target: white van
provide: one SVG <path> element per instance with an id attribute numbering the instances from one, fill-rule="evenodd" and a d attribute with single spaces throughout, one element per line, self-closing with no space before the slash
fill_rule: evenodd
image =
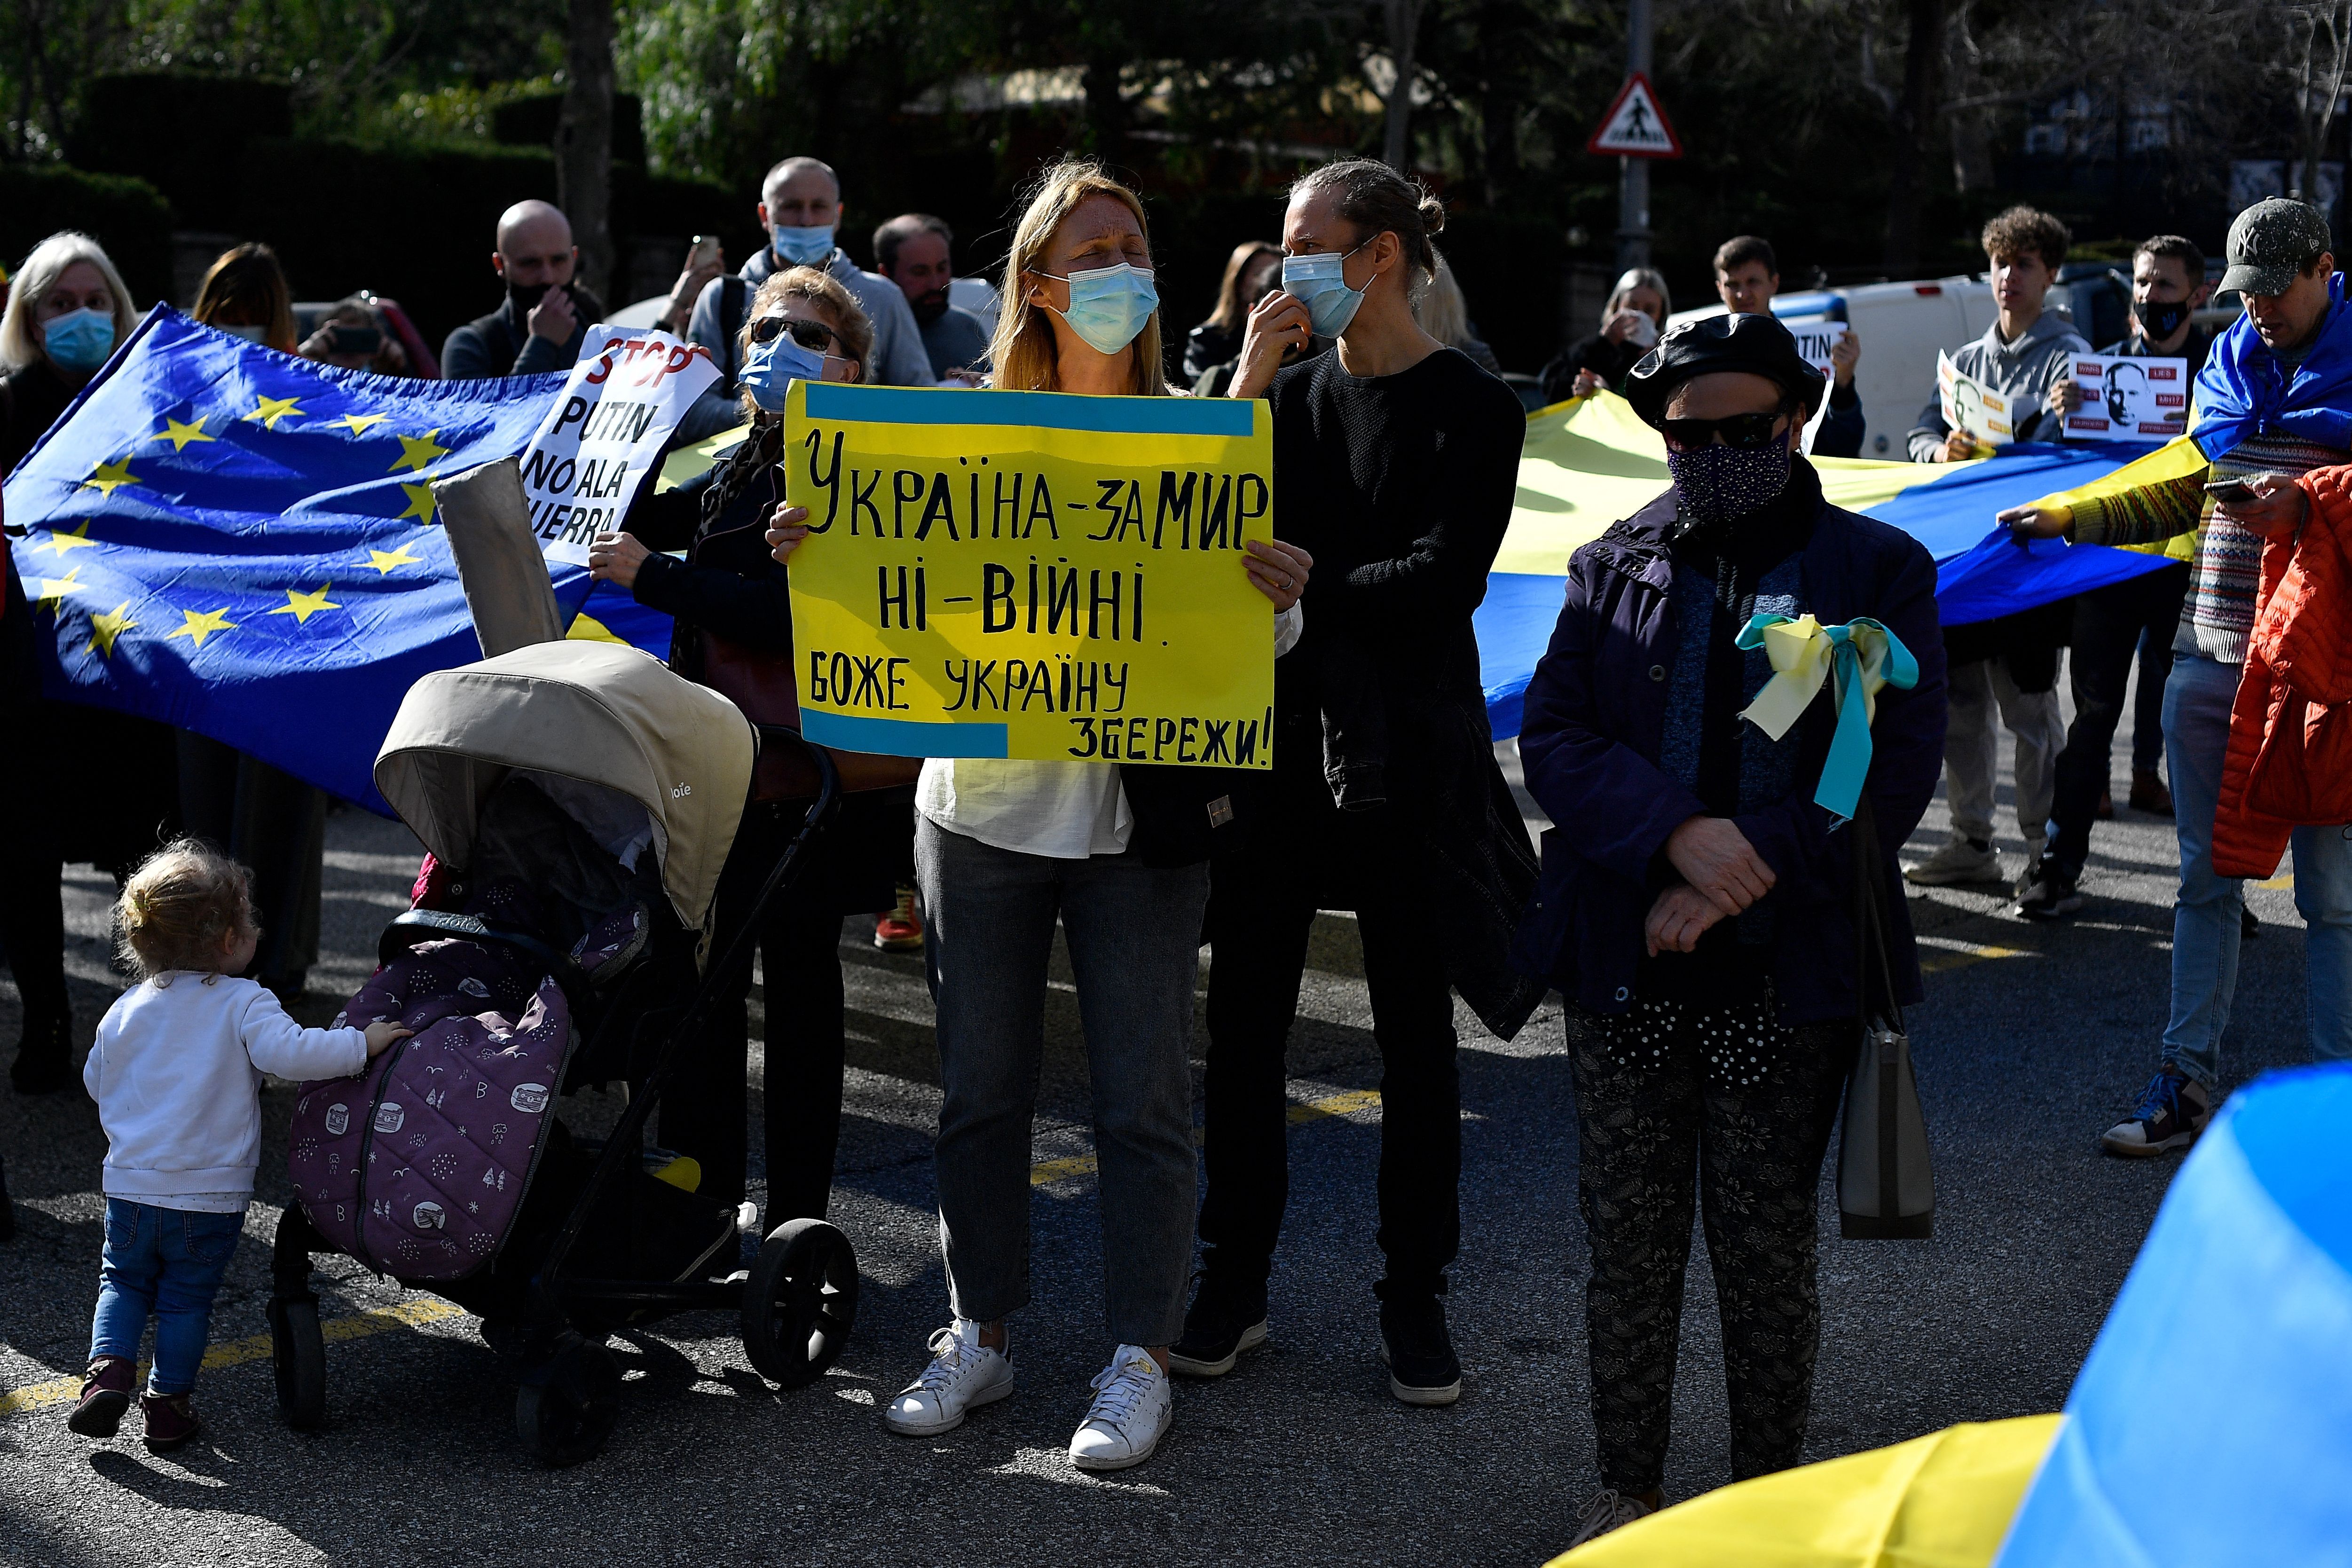
<path id="1" fill-rule="evenodd" d="M 1783 293 L 1771 301 L 1774 315 L 1793 326 L 1828 320 L 1844 320 L 1859 336 L 1862 347 L 1854 382 L 1865 420 L 1864 458 L 1903 461 L 1907 456 L 1906 437 L 1934 395 L 1937 351 L 1953 349 L 1985 333 L 1997 315 L 1991 287 L 1981 276 L 1954 276 L 1942 279 Z M 2092 319 L 2090 291 L 2109 287 L 2103 268 L 2098 276 L 2054 285 L 2047 298 L 2046 308 L 2073 321 Z M 1670 322 L 1722 314 L 1720 303 L 1673 314 Z"/>

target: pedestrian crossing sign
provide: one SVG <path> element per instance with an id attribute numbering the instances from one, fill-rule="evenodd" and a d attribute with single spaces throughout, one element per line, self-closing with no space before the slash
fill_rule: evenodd
<path id="1" fill-rule="evenodd" d="M 1679 158 L 1684 151 L 1644 73 L 1631 73 L 1587 145 L 1588 153 L 1654 158 Z"/>

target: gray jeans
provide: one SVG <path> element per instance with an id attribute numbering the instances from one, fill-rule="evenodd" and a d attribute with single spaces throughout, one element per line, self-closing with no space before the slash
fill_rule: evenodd
<path id="1" fill-rule="evenodd" d="M 918 817 L 915 861 L 927 919 L 926 962 L 936 1013 L 944 1099 L 935 1155 L 942 1241 L 954 1313 L 985 1323 L 1028 1302 L 1031 1137 L 1043 1047 L 1043 1007 L 1057 915 L 1066 933 L 1087 1043 L 1097 1155 L 1108 1329 L 1114 1341 L 1150 1347 L 1171 1343 L 1181 1328 L 1191 1261 L 1197 1184 L 1189 1059 L 1200 939 L 1208 889 L 1208 866 L 1152 869 L 1132 853 L 1073 861 L 1002 850 Z"/>
<path id="2" fill-rule="evenodd" d="M 1970 839 L 1990 840 L 1993 836 L 1998 737 L 1994 714 L 2013 736 L 2016 815 L 2029 859 L 2042 858 L 2054 795 L 2056 760 L 2064 744 L 2064 725 L 2057 692 L 2027 693 L 2018 690 L 2004 662 L 1996 658 L 1953 666 L 1947 674 L 1949 709 L 1946 750 L 1946 778 L 1954 833 Z"/>

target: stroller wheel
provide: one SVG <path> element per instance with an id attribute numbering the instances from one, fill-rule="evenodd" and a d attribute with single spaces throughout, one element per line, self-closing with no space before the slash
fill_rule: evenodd
<path id="1" fill-rule="evenodd" d="M 265 1310 L 271 1331 L 272 1357 L 278 1401 L 282 1418 L 290 1428 L 299 1431 L 316 1430 L 325 1423 L 325 1385 L 324 1346 L 315 1298 L 271 1299 Z"/>
<path id="2" fill-rule="evenodd" d="M 853 1247 L 840 1229 L 814 1217 L 789 1220 L 771 1233 L 751 1266 L 742 1289 L 741 1336 L 748 1357 L 760 1374 L 787 1388 L 802 1387 L 822 1375 L 844 1348 L 855 1320 L 859 1281 Z"/>
<path id="3" fill-rule="evenodd" d="M 558 1468 L 582 1463 L 600 1451 L 616 1422 L 621 1375 L 617 1363 L 603 1343 L 566 1331 L 549 1361 L 533 1372 L 518 1392 L 516 1416 L 518 1435 L 524 1447 L 542 1463 Z"/>

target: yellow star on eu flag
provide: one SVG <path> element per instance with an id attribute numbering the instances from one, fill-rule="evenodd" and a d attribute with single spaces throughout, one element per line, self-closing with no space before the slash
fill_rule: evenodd
<path id="1" fill-rule="evenodd" d="M 78 589 L 79 566 L 68 572 L 64 578 L 40 578 L 40 593 L 34 597 L 35 606 L 47 605 L 54 610 L 59 607 L 63 599 Z"/>
<path id="2" fill-rule="evenodd" d="M 414 517 L 429 523 L 433 521 L 436 502 L 430 484 L 411 484 L 403 482 L 401 488 L 408 498 L 408 508 L 394 520 L 402 521 Z"/>
<path id="3" fill-rule="evenodd" d="M 68 531 L 49 531 L 40 543 L 32 547 L 36 549 L 47 549 L 61 556 L 77 548 L 94 547 L 99 542 L 87 538 L 89 522 L 86 519 L 77 529 Z"/>
<path id="4" fill-rule="evenodd" d="M 410 553 L 409 546 L 404 543 L 395 551 L 390 552 L 371 549 L 371 564 L 382 574 L 387 574 L 399 565 L 421 563 L 421 559 Z"/>
<path id="5" fill-rule="evenodd" d="M 385 414 L 349 414 L 328 423 L 344 426 L 354 435 L 362 435 L 374 426 L 388 421 L 392 416 Z"/>
<path id="6" fill-rule="evenodd" d="M 143 483 L 131 472 L 127 457 L 111 463 L 103 463 L 96 467 L 91 477 L 82 481 L 83 488 L 98 489 L 110 499 L 116 489 L 127 485 L 134 485 Z"/>
<path id="7" fill-rule="evenodd" d="M 278 420 L 290 415 L 299 415 L 302 413 L 297 397 L 277 398 L 257 395 L 257 407 L 242 417 L 247 421 L 261 421 L 267 428 L 273 432 Z"/>
<path id="8" fill-rule="evenodd" d="M 186 446 L 194 442 L 213 442 L 217 438 L 205 433 L 204 428 L 210 416 L 202 416 L 191 423 L 185 423 L 165 416 L 166 428 L 149 438 L 152 440 L 172 440 L 175 452 L 184 451 Z"/>
<path id="9" fill-rule="evenodd" d="M 235 627 L 236 624 L 225 619 L 226 606 L 208 611 L 183 610 L 184 626 L 169 634 L 166 641 L 184 637 L 191 638 L 198 648 L 202 647 L 208 636 Z"/>
<path id="10" fill-rule="evenodd" d="M 310 616 L 325 609 L 342 607 L 326 597 L 332 584 L 326 582 L 320 589 L 310 593 L 304 593 L 290 589 L 284 590 L 289 600 L 288 605 L 266 612 L 272 616 L 294 615 L 299 626 L 306 624 Z"/>
<path id="11" fill-rule="evenodd" d="M 439 457 L 446 455 L 449 449 L 436 444 L 435 439 L 438 433 L 437 428 L 420 437 L 397 436 L 404 448 L 404 457 L 394 463 L 388 471 L 394 472 L 405 468 L 421 471 Z"/>
<path id="12" fill-rule="evenodd" d="M 88 647 L 100 652 L 102 657 L 110 657 L 116 640 L 122 633 L 139 625 L 126 614 L 130 601 L 126 599 L 111 612 L 94 615 L 91 618 L 92 639 Z"/>

